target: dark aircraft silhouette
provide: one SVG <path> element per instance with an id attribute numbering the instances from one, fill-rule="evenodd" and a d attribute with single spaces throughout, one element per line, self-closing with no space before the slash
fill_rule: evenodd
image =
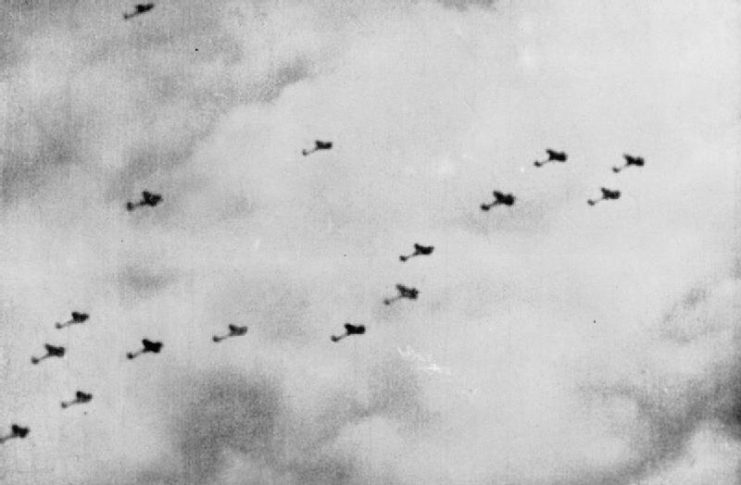
<path id="1" fill-rule="evenodd" d="M 65 401 L 61 401 L 61 407 L 64 409 L 73 405 L 78 404 L 82 404 L 90 402 L 93 398 L 92 394 L 83 392 L 78 390 L 75 395 L 75 400 Z"/>
<path id="2" fill-rule="evenodd" d="M 348 336 L 353 335 L 361 335 L 365 333 L 365 325 L 355 325 L 348 323 L 344 323 L 345 333 L 341 335 L 337 336 L 332 335 L 330 338 L 332 342 L 337 342 Z"/>
<path id="3" fill-rule="evenodd" d="M 72 311 L 70 320 L 62 323 L 58 322 L 54 325 L 58 329 L 77 324 L 81 324 L 85 322 L 89 319 L 89 314 L 80 312 Z"/>
<path id="4" fill-rule="evenodd" d="M 140 355 L 144 353 L 159 353 L 163 346 L 162 342 L 157 342 L 151 341 L 145 338 L 141 340 L 143 348 L 134 352 L 127 352 L 127 359 L 133 359 Z"/>
<path id="5" fill-rule="evenodd" d="M 603 200 L 615 200 L 619 199 L 621 194 L 619 190 L 611 190 L 603 187 L 601 188 L 602 196 L 600 199 L 590 199 L 587 201 L 590 206 L 592 206 Z"/>
<path id="6" fill-rule="evenodd" d="M 240 326 L 229 324 L 228 326 L 229 334 L 222 336 L 213 335 L 213 342 L 219 342 L 228 338 L 242 336 L 246 335 L 248 328 L 247 326 Z"/>
<path id="7" fill-rule="evenodd" d="M 414 252 L 410 255 L 403 255 L 399 256 L 400 261 L 404 262 L 411 258 L 418 256 L 426 255 L 430 255 L 434 250 L 434 246 L 427 246 L 421 245 L 417 243 L 414 243 Z"/>
<path id="8" fill-rule="evenodd" d="M 65 348 L 61 346 L 56 346 L 45 344 L 45 348 L 47 352 L 46 354 L 40 357 L 32 357 L 31 360 L 32 364 L 37 364 L 43 360 L 53 357 L 62 358 L 65 354 Z"/>
<path id="9" fill-rule="evenodd" d="M 631 166 L 635 166 L 640 167 L 644 166 L 645 162 L 642 157 L 636 157 L 626 154 L 622 155 L 626 161 L 626 162 L 623 166 L 619 167 L 613 167 L 612 169 L 614 173 L 618 173 L 623 170 Z"/>
<path id="10" fill-rule="evenodd" d="M 540 167 L 548 163 L 555 162 L 564 163 L 568 160 L 568 155 L 564 152 L 560 152 L 550 149 L 546 149 L 546 153 L 548 154 L 548 159 L 541 161 L 535 161 L 534 164 L 536 167 Z"/>
<path id="11" fill-rule="evenodd" d="M 142 200 L 135 203 L 133 202 L 127 202 L 126 207 L 128 211 L 132 211 L 138 207 L 142 207 L 147 206 L 155 207 L 157 205 L 163 200 L 161 195 L 153 193 L 146 191 L 142 191 Z"/>
<path id="12" fill-rule="evenodd" d="M 127 20 L 131 18 L 148 12 L 154 8 L 155 4 L 153 3 L 148 3 L 144 4 L 137 4 L 135 7 L 135 11 L 131 13 L 124 13 L 123 16 L 124 20 Z"/>
<path id="13" fill-rule="evenodd" d="M 493 191 L 493 195 L 495 199 L 491 204 L 482 203 L 480 207 L 482 211 L 487 211 L 493 207 L 499 205 L 512 206 L 515 202 L 515 196 L 512 194 L 505 194 L 499 191 Z"/>
<path id="14" fill-rule="evenodd" d="M 400 299 L 405 299 L 416 300 L 418 296 L 418 289 L 414 288 L 407 287 L 401 284 L 397 284 L 396 286 L 398 293 L 398 295 L 392 298 L 384 299 L 384 304 L 388 305 Z"/>
<path id="15" fill-rule="evenodd" d="M 23 427 L 16 424 L 12 424 L 10 434 L 0 437 L 0 445 L 6 441 L 11 439 L 18 438 L 23 439 L 29 434 L 30 430 L 28 427 Z"/>
<path id="16" fill-rule="evenodd" d="M 308 150 L 306 149 L 302 150 L 303 157 L 321 150 L 329 150 L 333 147 L 333 143 L 328 141 L 315 140 L 315 144 L 314 148 Z"/>

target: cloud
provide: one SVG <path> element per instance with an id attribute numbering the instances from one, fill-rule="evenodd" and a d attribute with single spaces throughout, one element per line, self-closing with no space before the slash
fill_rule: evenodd
<path id="1" fill-rule="evenodd" d="M 3 69 L 2 225 L 9 237 L 0 242 L 2 307 L 3 373 L 9 390 L 0 400 L 11 419 L 31 424 L 33 439 L 0 448 L 7 483 L 36 483 L 58 479 L 78 483 L 282 483 L 440 483 L 586 484 L 737 483 L 738 410 L 738 235 L 736 231 L 738 77 L 736 5 L 681 2 L 666 5 L 582 3 L 464 5 L 458 2 L 228 2 L 211 6 L 187 1 L 158 4 L 151 13 L 125 23 L 114 6 L 80 2 L 71 7 L 6 5 L 7 64 Z M 46 341 L 68 345 L 69 357 L 31 370 L 27 358 Z M 97 396 L 86 414 L 59 413 L 58 400 L 81 387 Z M 484 214 L 477 208 L 495 188 L 517 194 L 516 206 Z M 128 362 L 123 355 L 145 337 L 164 340 L 164 353 Z M 128 213 L 122 207 L 146 188 L 164 193 L 163 205 Z M 58 333 L 51 325 L 73 309 L 91 311 L 90 324 Z M 566 149 L 571 157 L 565 166 L 532 167 L 546 147 Z M 248 336 L 216 345 L 209 339 L 232 321 L 249 326 Z M 398 282 L 420 288 L 420 300 L 383 306 Z M 647 167 L 617 175 L 610 171 L 625 152 L 645 155 Z M 621 189 L 621 200 L 591 208 L 585 203 L 602 185 Z M 346 322 L 364 323 L 369 332 L 334 345 L 328 340 Z M 416 242 L 435 244 L 435 254 L 400 264 L 397 258 Z M 318 139 L 333 140 L 333 150 L 303 158 L 299 153 Z"/>

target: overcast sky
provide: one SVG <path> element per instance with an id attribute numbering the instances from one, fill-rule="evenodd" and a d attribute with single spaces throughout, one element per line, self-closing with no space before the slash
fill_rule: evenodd
<path id="1" fill-rule="evenodd" d="M 0 481 L 9 484 L 159 485 L 360 484 L 662 485 L 741 484 L 740 361 L 739 167 L 740 4 L 733 1 L 305 1 L 159 1 L 151 12 L 124 22 L 128 1 L 9 1 L 0 6 L 0 302 L 0 434 L 16 423 L 31 427 L 29 437 L 0 445 Z M 163 194 L 163 204 L 127 213 L 124 206 L 146 189 Z M 419 299 L 384 306 L 398 282 L 420 289 Z M 144 337 L 165 342 L 161 354 L 125 359 Z M 45 343 L 67 346 L 65 358 L 30 365 Z M 480 211 L 495 189 L 516 194 L 516 205 Z M 210 340 L 230 323 L 250 326 L 246 336 L 216 344 Z M 568 163 L 533 167 L 548 147 L 567 151 Z M 89 322 L 60 331 L 53 327 L 73 310 L 90 312 Z M 58 404 L 80 389 L 95 395 L 91 403 L 62 410 Z M 366 334 L 331 343 L 346 321 L 366 325 Z M 399 262 L 415 242 L 436 246 L 432 256 Z M 647 165 L 615 174 L 624 153 L 642 155 Z M 602 186 L 622 191 L 620 200 L 587 206 Z M 317 139 L 334 141 L 333 149 L 302 157 Z"/>

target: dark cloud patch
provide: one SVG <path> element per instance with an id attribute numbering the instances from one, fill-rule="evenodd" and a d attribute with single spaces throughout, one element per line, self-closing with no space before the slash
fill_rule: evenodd
<path id="1" fill-rule="evenodd" d="M 309 72 L 308 63 L 303 60 L 297 60 L 296 62 L 282 66 L 273 75 L 264 85 L 261 89 L 259 97 L 261 101 L 270 101 L 278 97 L 286 87 L 301 81 L 309 76 Z"/>
<path id="2" fill-rule="evenodd" d="M 726 390 L 725 398 L 720 401 L 721 405 L 718 414 L 722 422 L 737 439 L 741 439 L 741 364 L 741 359 L 734 370 L 733 377 Z"/>
<path id="3" fill-rule="evenodd" d="M 14 2 L 2 8 L 5 16 L 0 55 L 4 70 L 11 64 L 21 67 L 20 75 L 8 77 L 6 107 L 10 108 L 6 128 L 9 142 L 0 161 L 2 198 L 6 201 L 39 191 L 51 180 L 60 180 L 59 168 L 76 163 L 94 169 L 111 164 L 118 169 L 110 179 L 109 197 L 117 199 L 144 180 L 188 162 L 193 148 L 209 134 L 216 120 L 239 104 L 274 100 L 285 87 L 308 77 L 311 72 L 310 61 L 298 54 L 265 66 L 255 66 L 250 56 L 252 47 L 239 29 L 228 31 L 223 25 L 230 14 L 221 6 L 185 1 L 176 6 L 164 4 L 135 22 L 122 22 L 116 6 L 80 1 L 69 4 L 51 4 L 47 2 Z M 244 17 L 245 33 L 253 19 Z M 29 82 L 29 75 L 45 81 L 41 83 Z M 195 52 L 193 46 L 200 46 L 205 56 Z M 15 58 L 23 59 L 23 64 L 16 65 Z"/>
<path id="4" fill-rule="evenodd" d="M 154 470 L 146 470 L 135 473 L 134 477 L 127 479 L 104 479 L 94 482 L 95 485 L 112 485 L 122 483 L 129 485 L 177 485 L 182 483 L 181 478 L 177 473 Z"/>
<path id="5" fill-rule="evenodd" d="M 668 382 L 665 386 L 657 382 L 646 389 L 635 386 L 614 387 L 597 394 L 607 398 L 624 397 L 636 404 L 639 416 L 637 421 L 646 432 L 645 439 L 634 442 L 643 449 L 638 460 L 629 462 L 623 466 L 601 472 L 600 483 L 623 485 L 633 484 L 651 476 L 666 463 L 671 463 L 680 458 L 686 451 L 690 441 L 697 429 L 704 423 L 719 418 L 732 426 L 738 426 L 734 422 L 737 411 L 741 409 L 739 397 L 741 388 L 733 377 L 733 372 L 724 371 L 723 375 L 714 377 L 714 382 L 708 383 L 699 380 L 682 383 L 682 389 L 677 389 Z M 594 478 L 586 475 L 578 480 L 569 479 L 556 482 L 566 485 L 579 485 L 593 483 Z M 679 393 L 676 399 L 667 399 L 666 395 Z"/>
<path id="6" fill-rule="evenodd" d="M 702 385 L 690 385 L 689 396 L 681 408 L 672 409 L 672 403 L 666 401 L 658 396 L 634 395 L 642 415 L 650 425 L 651 431 L 650 451 L 636 468 L 636 476 L 649 471 L 658 464 L 670 461 L 680 456 L 692 434 L 703 419 L 707 417 L 708 405 L 714 400 L 713 391 L 704 389 Z"/>
<path id="7" fill-rule="evenodd" d="M 430 418 L 421 401 L 421 387 L 414 369 L 410 363 L 396 356 L 396 358 L 384 361 L 375 368 L 371 375 L 369 383 L 370 393 L 370 405 L 367 414 L 385 416 L 407 424 L 412 427 L 420 426 Z"/>
<path id="8" fill-rule="evenodd" d="M 0 187 L 2 202 L 7 203 L 21 196 L 33 195 L 51 180 L 57 181 L 65 176 L 67 168 L 78 161 L 79 150 L 85 127 L 83 120 L 75 116 L 70 107 L 68 100 L 49 100 L 49 105 L 57 108 L 53 116 L 35 110 L 34 106 L 27 109 L 21 108 L 15 111 L 21 116 L 9 122 L 9 144 L 5 146 L 2 158 Z"/>
<path id="9" fill-rule="evenodd" d="M 465 9 L 471 6 L 491 7 L 495 2 L 495 0 L 438 0 L 447 7 L 452 7 L 458 9 Z"/>
<path id="10" fill-rule="evenodd" d="M 274 372 L 246 371 L 225 368 L 190 374 L 167 380 L 161 396 L 161 405 L 170 410 L 162 414 L 169 417 L 161 429 L 165 434 L 165 440 L 176 453 L 174 457 L 164 458 L 160 463 L 126 473 L 127 479 L 98 478 L 90 484 L 126 483 L 130 485 L 228 483 L 252 484 L 275 483 L 317 485 L 366 484 L 368 477 L 359 470 L 357 461 L 366 459 L 337 440 L 347 431 L 377 417 L 414 428 L 427 419 L 416 378 L 408 363 L 388 360 L 369 376 L 369 401 L 361 402 L 355 393 L 342 391 L 341 387 L 327 392 L 322 401 L 322 411 L 311 420 L 307 420 L 305 411 L 292 406 L 281 376 Z M 390 471 L 385 471 L 384 483 L 398 483 Z"/>
<path id="11" fill-rule="evenodd" d="M 0 198 L 4 206 L 12 205 L 14 201 L 18 199 L 21 194 L 30 194 L 37 193 L 42 188 L 45 177 L 49 175 L 47 168 L 28 161 L 24 158 L 16 158 L 8 163 L 5 163 L 0 170 Z"/>
<path id="12" fill-rule="evenodd" d="M 179 454 L 175 463 L 166 461 L 161 464 L 130 472 L 131 477 L 124 483 L 137 484 L 192 484 L 215 483 L 229 453 L 243 456 L 248 459 L 276 464 L 278 453 L 282 446 L 284 422 L 288 417 L 283 400 L 283 391 L 278 382 L 264 375 L 254 374 L 245 375 L 229 370 L 213 371 L 203 374 L 184 376 L 176 380 L 165 390 L 166 406 L 172 407 L 174 402 L 178 403 L 165 430 L 169 441 Z M 96 483 L 111 483 L 105 479 Z"/>
<path id="13" fill-rule="evenodd" d="M 295 475 L 298 479 L 295 483 L 304 483 L 312 485 L 319 485 L 323 484 L 338 485 L 358 483 L 362 483 L 357 477 L 353 467 L 348 461 L 334 458 L 323 455 L 319 455 L 315 460 L 302 463 L 295 467 L 296 469 Z"/>
<path id="14" fill-rule="evenodd" d="M 188 405 L 182 416 L 174 422 L 173 431 L 183 458 L 183 472 L 189 482 L 202 483 L 219 472 L 224 450 L 229 449 L 271 461 L 276 450 L 281 447 L 281 416 L 285 415 L 280 388 L 271 380 L 263 376 L 246 377 L 231 373 L 221 374 L 214 373 L 201 383 L 197 400 Z"/>
<path id="15" fill-rule="evenodd" d="M 317 485 L 358 483 L 354 467 L 347 459 L 327 453 L 323 446 L 330 443 L 345 423 L 340 421 L 332 433 L 325 435 L 303 432 L 296 413 L 288 407 L 284 389 L 279 379 L 259 372 L 242 373 L 235 370 L 222 369 L 180 377 L 164 392 L 165 405 L 172 408 L 174 403 L 178 403 L 165 429 L 167 440 L 178 452 L 175 460 L 164 460 L 161 464 L 127 472 L 128 479 L 100 478 L 92 482 L 96 484 L 126 483 L 131 485 L 229 483 L 260 484 L 267 477 L 280 477 L 279 483 Z M 231 473 L 237 473 L 240 477 L 237 482 L 224 478 Z"/>
<path id="16" fill-rule="evenodd" d="M 722 376 L 716 389 L 715 396 L 715 401 L 708 403 L 710 416 L 717 419 L 726 428 L 728 432 L 738 440 L 741 440 L 741 351 L 738 350 L 735 352 L 733 364 L 717 370 L 718 374 Z M 737 329 L 732 336 L 737 343 L 741 338 L 741 332 Z"/>
<path id="17" fill-rule="evenodd" d="M 725 283 L 707 284 L 703 285 L 699 284 L 692 287 L 677 299 L 666 312 L 662 320 L 660 330 L 662 336 L 680 344 L 688 344 L 705 336 L 724 330 L 730 322 L 723 321 L 727 316 L 717 312 L 728 305 L 727 301 L 730 283 L 726 281 Z M 738 282 L 738 277 L 733 279 Z"/>
<path id="18" fill-rule="evenodd" d="M 136 264 L 125 266 L 121 272 L 116 275 L 120 292 L 126 298 L 133 297 L 137 299 L 153 297 L 168 286 L 176 281 L 177 275 L 175 272 L 169 270 L 155 269 L 152 267 Z"/>
<path id="19" fill-rule="evenodd" d="M 701 305 L 707 301 L 710 293 L 708 288 L 698 286 L 688 290 L 678 302 L 673 306 L 665 317 L 665 320 L 670 321 L 680 318 L 684 315 L 697 309 Z"/>

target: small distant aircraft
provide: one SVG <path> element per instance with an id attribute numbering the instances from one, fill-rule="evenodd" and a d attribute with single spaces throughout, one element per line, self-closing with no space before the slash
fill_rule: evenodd
<path id="1" fill-rule="evenodd" d="M 128 201 L 125 208 L 129 211 L 132 211 L 138 207 L 150 206 L 154 207 L 160 203 L 163 199 L 160 194 L 152 193 L 148 191 L 142 191 L 142 200 L 136 203 Z"/>
<path id="2" fill-rule="evenodd" d="M 622 155 L 627 162 L 622 166 L 618 167 L 613 167 L 612 169 L 614 173 L 618 173 L 623 170 L 631 166 L 635 166 L 640 167 L 644 166 L 645 162 L 642 157 L 636 157 L 626 154 Z"/>
<path id="3" fill-rule="evenodd" d="M 590 199 L 587 201 L 590 206 L 592 206 L 603 200 L 615 200 L 619 199 L 621 194 L 619 190 L 611 190 L 603 187 L 601 188 L 602 196 L 600 199 Z"/>
<path id="4" fill-rule="evenodd" d="M 334 144 L 330 141 L 315 140 L 315 144 L 314 148 L 308 150 L 303 148 L 302 152 L 303 156 L 306 156 L 320 150 L 330 150 Z"/>
<path id="5" fill-rule="evenodd" d="M 82 404 L 87 403 L 91 401 L 93 397 L 91 393 L 87 393 L 78 390 L 75 395 L 75 399 L 68 401 L 62 401 L 60 406 L 64 409 L 73 405 L 78 404 Z"/>
<path id="6" fill-rule="evenodd" d="M 63 358 L 65 354 L 65 348 L 61 346 L 54 346 L 49 344 L 45 344 L 46 354 L 40 357 L 32 357 L 31 362 L 35 365 L 48 358 L 54 357 L 59 358 Z"/>
<path id="7" fill-rule="evenodd" d="M 127 352 L 127 359 L 133 359 L 140 355 L 144 353 L 159 353 L 163 346 L 162 342 L 151 341 L 145 338 L 141 340 L 143 348 L 135 352 Z"/>
<path id="8" fill-rule="evenodd" d="M 85 322 L 89 319 L 89 314 L 80 312 L 73 311 L 71 314 L 71 319 L 65 322 L 57 322 L 54 326 L 58 329 L 77 324 L 81 324 Z"/>
<path id="9" fill-rule="evenodd" d="M 405 299 L 416 300 L 418 296 L 419 292 L 416 288 L 407 287 L 401 284 L 397 284 L 396 288 L 398 292 L 398 295 L 392 298 L 384 299 L 384 304 L 389 305 L 394 302 L 400 299 Z"/>
<path id="10" fill-rule="evenodd" d="M 238 326 L 233 324 L 228 325 L 229 334 L 222 336 L 213 335 L 213 342 L 219 342 L 228 338 L 233 337 L 243 336 L 247 334 L 248 330 L 248 326 Z"/>
<path id="11" fill-rule="evenodd" d="M 564 163 L 568 160 L 568 155 L 564 152 L 560 152 L 550 149 L 546 149 L 546 153 L 548 154 L 548 159 L 541 161 L 535 161 L 534 164 L 536 167 L 540 167 L 548 163 L 555 162 Z"/>
<path id="12" fill-rule="evenodd" d="M 360 335 L 364 334 L 366 329 L 364 325 L 355 325 L 348 323 L 344 323 L 345 333 L 341 335 L 337 336 L 332 335 L 330 338 L 332 342 L 337 342 L 348 336 L 353 335 Z"/>
<path id="13" fill-rule="evenodd" d="M 137 4 L 135 7 L 135 11 L 131 13 L 124 13 L 123 16 L 124 20 L 127 20 L 131 18 L 148 12 L 154 8 L 155 4 L 153 3 L 148 3 L 144 4 Z"/>
<path id="14" fill-rule="evenodd" d="M 399 256 L 400 261 L 404 262 L 411 258 L 418 256 L 429 255 L 434 251 L 434 246 L 425 246 L 414 242 L 414 252 L 409 255 L 403 255 Z"/>
<path id="15" fill-rule="evenodd" d="M 12 424 L 10 434 L 0 437 L 0 445 L 6 441 L 11 439 L 18 438 L 23 439 L 29 434 L 30 430 L 28 427 L 24 427 L 16 424 Z"/>
<path id="16" fill-rule="evenodd" d="M 499 191 L 493 191 L 493 195 L 495 199 L 491 204 L 482 203 L 480 207 L 482 211 L 488 211 L 493 207 L 499 205 L 512 206 L 515 202 L 515 196 L 512 194 L 506 194 Z"/>

